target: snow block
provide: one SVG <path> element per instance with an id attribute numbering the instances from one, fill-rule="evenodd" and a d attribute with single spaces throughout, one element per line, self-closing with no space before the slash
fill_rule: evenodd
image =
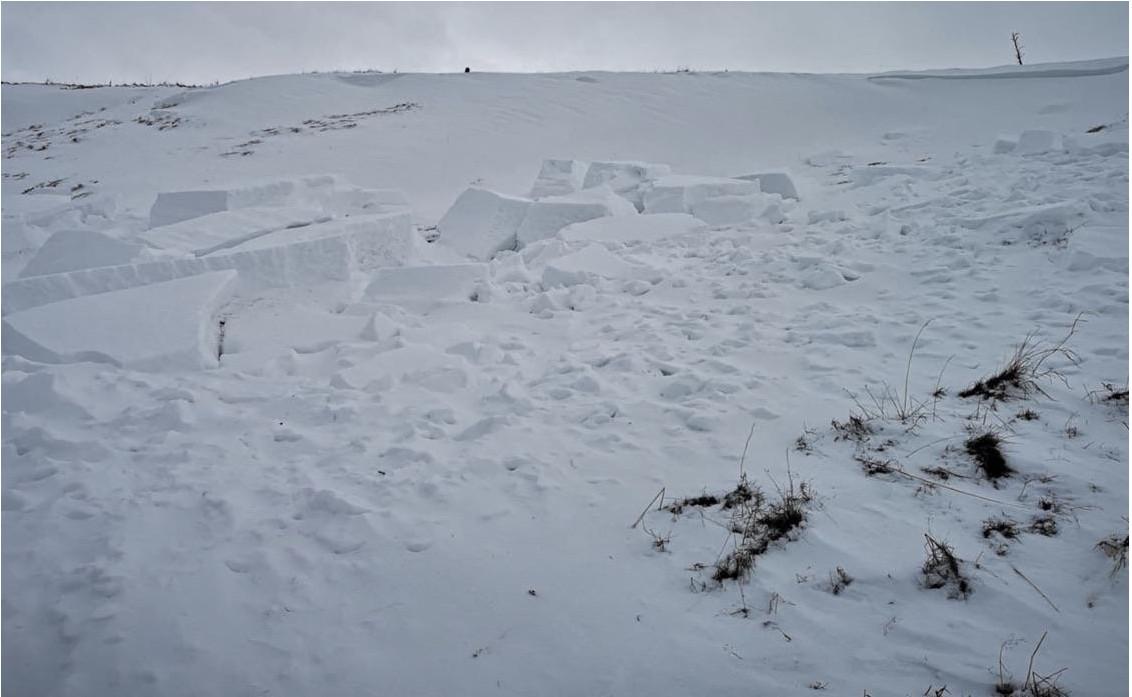
<path id="1" fill-rule="evenodd" d="M 308 204 L 323 204 L 333 196 L 334 191 L 341 183 L 336 177 L 328 175 L 318 175 L 295 179 L 260 182 L 216 189 L 159 193 L 150 211 L 150 227 L 158 227 L 222 211 L 253 207 L 271 207 Z"/>
<path id="2" fill-rule="evenodd" d="M 1017 142 L 1007 138 L 1000 137 L 995 140 L 993 147 L 993 152 L 996 154 L 1006 154 L 1014 151 L 1017 146 Z"/>
<path id="3" fill-rule="evenodd" d="M 412 227 L 409 213 L 392 213 L 372 216 L 360 216 L 321 225 L 284 230 L 250 240 L 231 249 L 200 257 L 173 258 L 125 265 L 88 269 L 21 279 L 4 285 L 2 297 L 4 314 L 80 296 L 97 294 L 157 283 L 219 270 L 233 269 L 239 271 L 241 290 L 300 286 L 326 282 L 348 280 L 352 271 L 369 271 L 386 266 L 398 266 L 416 257 L 423 242 Z"/>
<path id="4" fill-rule="evenodd" d="M 545 265 L 541 283 L 545 289 L 557 286 L 573 286 L 581 284 L 591 284 L 600 278 L 610 279 L 635 277 L 645 267 L 638 267 L 623 260 L 598 244 L 591 244 L 578 251 L 556 258 Z"/>
<path id="5" fill-rule="evenodd" d="M 551 196 L 560 196 L 574 193 L 582 189 L 588 167 L 587 163 L 575 160 L 551 159 L 545 159 L 542 164 L 540 171 L 529 193 L 529 198 L 536 199 Z"/>
<path id="6" fill-rule="evenodd" d="M 471 263 L 465 264 L 403 267 L 379 269 L 365 291 L 365 300 L 372 302 L 386 302 L 402 304 L 409 300 L 414 306 L 429 305 L 445 301 L 467 302 L 472 300 L 480 285 L 486 283 L 488 277 L 486 264 Z"/>
<path id="7" fill-rule="evenodd" d="M 776 200 L 765 194 L 751 194 L 743 196 L 722 196 L 709 198 L 690 205 L 690 212 L 697 218 L 711 225 L 719 226 L 741 224 L 763 217 L 772 206 L 776 206 Z"/>
<path id="8" fill-rule="evenodd" d="M 566 196 L 546 198 L 534 202 L 529 206 L 526 214 L 517 231 L 518 248 L 521 248 L 536 241 L 552 237 L 560 230 L 568 225 L 606 216 L 637 216 L 637 209 L 628 201 L 603 186 Z"/>
<path id="9" fill-rule="evenodd" d="M 191 191 L 159 193 L 150 211 L 150 226 L 155 227 L 174 223 L 217 212 L 228 210 L 228 192 L 221 190 L 209 190 L 207 191 Z"/>
<path id="10" fill-rule="evenodd" d="M 760 186 L 758 181 L 684 175 L 668 175 L 653 181 L 644 193 L 644 209 L 646 213 L 690 213 L 693 206 L 710 198 L 725 196 L 742 196 L 760 193 Z"/>
<path id="11" fill-rule="evenodd" d="M 89 361 L 104 362 L 127 368 L 147 371 L 190 370 L 218 366 L 219 326 L 217 314 L 234 289 L 237 273 L 229 270 L 131 289 L 72 299 L 8 315 L 3 321 L 3 353 L 20 355 L 30 360 L 49 363 Z"/>
<path id="12" fill-rule="evenodd" d="M 329 217 L 319 209 L 286 207 L 278 208 L 249 207 L 242 209 L 213 213 L 150 229 L 139 237 L 150 247 L 168 251 L 201 256 L 238 245 L 251 239 L 285 229 L 304 226 L 328 221 Z"/>
<path id="13" fill-rule="evenodd" d="M 126 264 L 137 258 L 142 249 L 141 245 L 125 242 L 91 230 L 63 230 L 52 235 L 31 259 L 20 274 L 21 278 L 71 271 L 79 269 Z"/>
<path id="14" fill-rule="evenodd" d="M 584 241 L 629 242 L 658 240 L 703 229 L 705 226 L 702 220 L 684 213 L 667 213 L 665 214 L 645 214 L 628 217 L 621 216 L 615 217 L 599 218 L 567 226 L 559 232 L 559 237 L 568 241 Z"/>
<path id="15" fill-rule="evenodd" d="M 799 197 L 795 186 L 790 176 L 783 172 L 766 172 L 761 173 L 742 175 L 734 178 L 742 180 L 758 182 L 762 193 L 777 194 L 783 197 L 797 200 Z"/>
<path id="16" fill-rule="evenodd" d="M 485 189 L 472 187 L 464 191 L 438 223 L 439 238 L 442 243 L 458 252 L 481 261 L 487 261 L 498 252 L 515 247 L 517 231 L 532 202 L 528 199 L 506 196 Z"/>
<path id="17" fill-rule="evenodd" d="M 668 165 L 629 161 L 601 161 L 591 163 L 587 170 L 583 185 L 585 189 L 606 185 L 614 192 L 632 202 L 639 212 L 644 210 L 643 189 L 646 183 L 671 173 L 671 169 Z"/>
<path id="18" fill-rule="evenodd" d="M 1062 149 L 1061 138 L 1059 134 L 1048 130 L 1028 130 L 1021 133 L 1018 141 L 1017 152 L 1023 155 L 1039 154 Z"/>

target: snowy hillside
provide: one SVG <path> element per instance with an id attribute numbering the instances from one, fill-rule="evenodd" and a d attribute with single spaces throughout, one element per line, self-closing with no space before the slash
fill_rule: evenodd
<path id="1" fill-rule="evenodd" d="M 1128 67 L 1124 58 L 1070 64 L 866 76 L 722 73 L 505 75 L 321 74 L 259 78 L 205 89 L 3 86 L 3 675 L 5 695 L 809 695 L 954 695 L 1125 694 L 1128 677 Z"/>

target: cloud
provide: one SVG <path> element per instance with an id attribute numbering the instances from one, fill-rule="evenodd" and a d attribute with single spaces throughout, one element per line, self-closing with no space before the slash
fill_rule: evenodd
<path id="1" fill-rule="evenodd" d="M 1128 54 L 1128 6 L 1120 3 L 314 3 L 83 3 L 3 3 L 2 8 L 2 71 L 5 79 L 98 82 L 172 80 L 207 82 L 278 73 L 360 68 L 424 72 L 457 72 L 467 65 L 478 71 L 655 70 L 687 66 L 695 68 L 795 72 L 866 72 L 901 68 L 970 67 L 1010 63 L 1009 32 L 1021 31 L 1030 62 L 1049 62 Z"/>

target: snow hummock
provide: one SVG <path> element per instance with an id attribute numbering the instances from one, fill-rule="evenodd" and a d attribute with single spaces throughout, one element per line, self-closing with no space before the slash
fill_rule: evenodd
<path id="1" fill-rule="evenodd" d="M 237 272 L 229 270 L 135 288 L 77 298 L 6 315 L 3 321 L 5 355 L 19 355 L 36 362 L 55 363 L 95 361 L 138 370 L 188 370 L 217 366 L 219 353 L 218 311 L 234 290 Z"/>

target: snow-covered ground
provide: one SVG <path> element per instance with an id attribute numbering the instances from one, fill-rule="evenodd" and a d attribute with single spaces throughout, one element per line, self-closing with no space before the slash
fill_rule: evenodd
<path id="1" fill-rule="evenodd" d="M 11 695 L 810 695 L 992 695 L 1001 681 L 1024 691 L 1041 675 L 1077 695 L 1124 695 L 1128 679 L 1128 358 L 1128 71 L 1126 58 L 1060 65 L 866 76 L 721 73 L 501 75 L 324 74 L 260 78 L 207 89 L 3 87 L 3 683 Z M 960 396 L 975 381 L 995 373 L 1027 339 L 1034 377 L 995 396 Z M 974 461 L 983 434 L 1001 438 L 1007 476 Z M 956 562 L 924 570 L 933 540 L 949 546 Z M 753 562 L 741 579 L 713 580 L 739 553 Z M 681 499 L 760 489 L 742 502 Z M 784 498 L 798 517 L 774 528 Z"/>

